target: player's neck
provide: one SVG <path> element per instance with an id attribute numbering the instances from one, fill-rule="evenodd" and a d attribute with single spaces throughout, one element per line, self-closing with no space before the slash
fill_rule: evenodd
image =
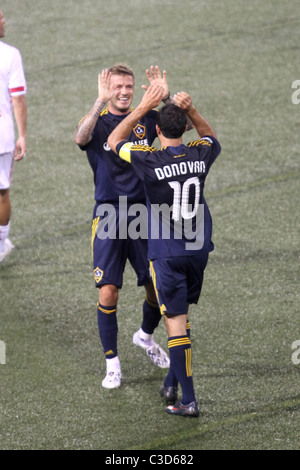
<path id="1" fill-rule="evenodd" d="M 159 138 L 161 145 L 161 147 L 174 147 L 178 146 L 182 144 L 182 137 L 174 139 L 167 138 L 161 135 L 160 134 Z"/>

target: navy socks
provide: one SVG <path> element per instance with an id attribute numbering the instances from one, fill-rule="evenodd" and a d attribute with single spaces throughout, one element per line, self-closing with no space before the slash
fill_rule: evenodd
<path id="1" fill-rule="evenodd" d="M 97 304 L 98 324 L 99 334 L 103 349 L 106 359 L 112 359 L 118 355 L 117 346 L 117 338 L 118 330 L 116 310 L 116 306 L 103 306 L 99 303 Z"/>
<path id="2" fill-rule="evenodd" d="M 170 358 L 171 367 L 177 379 L 181 386 L 182 390 L 182 404 L 186 405 L 190 403 L 195 400 L 191 365 L 192 361 L 191 344 L 190 339 L 186 336 L 178 336 L 176 337 L 170 337 L 168 343 Z"/>
<path id="3" fill-rule="evenodd" d="M 141 327 L 144 332 L 149 334 L 153 334 L 155 329 L 158 325 L 161 319 L 161 315 L 159 307 L 157 303 L 155 303 L 151 302 L 146 296 L 146 298 L 143 305 L 143 320 L 142 325 Z"/>

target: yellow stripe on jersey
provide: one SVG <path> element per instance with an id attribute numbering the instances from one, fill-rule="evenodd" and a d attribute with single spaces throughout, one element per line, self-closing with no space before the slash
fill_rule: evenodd
<path id="1" fill-rule="evenodd" d="M 101 111 L 100 116 L 107 115 L 109 111 L 108 112 L 108 107 L 106 107 Z M 130 111 L 131 113 L 134 109 L 132 106 L 130 109 Z"/>
<path id="2" fill-rule="evenodd" d="M 92 226 L 92 232 L 91 243 L 92 257 L 92 261 L 93 259 L 93 249 L 94 241 L 96 236 L 96 232 L 98 224 L 100 217 L 96 217 L 93 221 Z"/>
<path id="3" fill-rule="evenodd" d="M 119 152 L 119 157 L 128 162 L 129 163 L 131 163 L 131 152 L 137 151 L 142 152 L 151 152 L 155 151 L 155 148 L 145 145 L 135 144 L 131 142 L 126 142 L 121 148 Z"/>
<path id="4" fill-rule="evenodd" d="M 150 259 L 149 263 L 150 267 L 150 271 L 153 285 L 158 302 L 161 314 L 162 315 L 164 315 L 166 308 L 164 304 L 161 305 L 159 299 L 159 297 L 156 284 L 156 274 L 153 265 L 153 263 Z"/>
<path id="5" fill-rule="evenodd" d="M 156 150 L 154 147 L 151 147 L 147 145 L 135 144 L 131 149 L 131 151 L 137 151 L 148 152 L 152 152 Z"/>
<path id="6" fill-rule="evenodd" d="M 192 141 L 187 145 L 188 147 L 195 146 L 203 145 L 204 146 L 209 146 L 209 148 L 212 144 L 212 140 L 208 138 L 202 138 L 204 139 L 200 139 L 193 141 Z"/>

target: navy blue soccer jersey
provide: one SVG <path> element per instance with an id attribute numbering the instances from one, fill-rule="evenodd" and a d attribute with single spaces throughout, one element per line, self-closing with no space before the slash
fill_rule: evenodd
<path id="1" fill-rule="evenodd" d="M 95 194 L 95 199 L 98 204 L 103 203 L 119 204 L 119 196 L 127 196 L 128 202 L 141 202 L 145 201 L 145 193 L 143 184 L 130 164 L 118 158 L 108 145 L 107 142 L 108 137 L 112 131 L 126 115 L 122 116 L 111 114 L 106 107 L 101 113 L 99 117 L 92 135 L 92 139 L 87 145 L 79 147 L 86 151 L 89 162 L 94 174 Z M 128 141 L 138 145 L 151 145 L 157 136 L 156 131 L 156 121 L 157 111 L 153 110 L 147 113 L 139 122 L 135 127 L 128 138 Z"/>
<path id="2" fill-rule="evenodd" d="M 186 145 L 182 144 L 175 147 L 166 147 L 159 150 L 149 146 L 132 144 L 124 141 L 118 144 L 117 151 L 121 158 L 125 158 L 130 161 L 134 170 L 145 186 L 148 214 L 148 256 L 150 260 L 174 256 L 191 256 L 201 252 L 209 252 L 213 250 L 212 235 L 212 222 L 211 215 L 203 194 L 205 181 L 211 166 L 220 152 L 221 148 L 217 139 L 207 136 Z"/>

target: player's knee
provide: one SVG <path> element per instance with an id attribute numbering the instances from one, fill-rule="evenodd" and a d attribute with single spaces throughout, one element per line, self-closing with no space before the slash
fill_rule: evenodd
<path id="1" fill-rule="evenodd" d="M 116 286 L 109 284 L 100 287 L 99 292 L 99 301 L 101 305 L 110 306 L 117 305 L 118 299 L 118 289 Z"/>
<path id="2" fill-rule="evenodd" d="M 165 312 L 164 315 L 166 328 L 167 328 L 168 335 L 171 337 L 176 336 L 185 336 L 186 334 L 187 315 L 186 314 L 182 314 L 176 315 L 168 313 Z"/>

